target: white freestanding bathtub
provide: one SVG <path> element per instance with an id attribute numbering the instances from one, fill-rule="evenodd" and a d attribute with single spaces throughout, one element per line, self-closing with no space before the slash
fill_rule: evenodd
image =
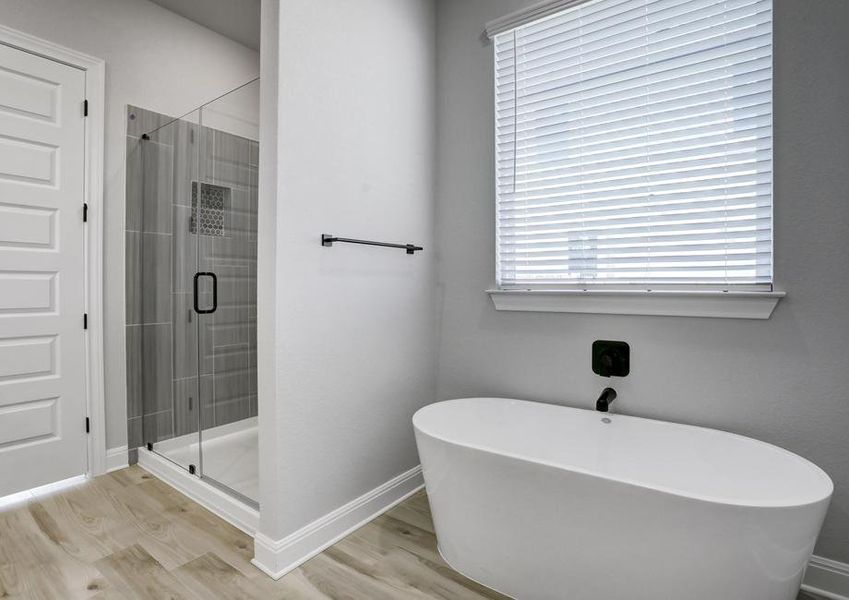
<path id="1" fill-rule="evenodd" d="M 523 600 L 795 600 L 834 487 L 829 477 L 814 464 L 781 448 L 730 433 L 672 423 L 508 399 L 472 398 L 437 403 L 421 409 L 412 418 L 441 555 L 459 572 L 502 593 Z"/>

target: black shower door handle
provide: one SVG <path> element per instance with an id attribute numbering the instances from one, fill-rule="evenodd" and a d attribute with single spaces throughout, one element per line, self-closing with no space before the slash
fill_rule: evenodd
<path id="1" fill-rule="evenodd" d="M 194 274 L 193 283 L 193 295 L 194 311 L 199 314 L 209 314 L 214 313 L 217 309 L 218 300 L 217 295 L 217 277 L 215 273 L 211 272 L 198 272 Z M 211 278 L 213 287 L 212 290 L 213 295 L 212 302 L 212 307 L 207 309 L 201 309 L 199 306 L 199 279 L 204 276 Z"/>

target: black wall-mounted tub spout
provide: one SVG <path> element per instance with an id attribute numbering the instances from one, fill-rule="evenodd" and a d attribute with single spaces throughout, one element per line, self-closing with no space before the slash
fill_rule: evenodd
<path id="1" fill-rule="evenodd" d="M 603 390 L 601 394 L 597 400 L 596 406 L 596 410 L 600 412 L 608 412 L 610 404 L 614 401 L 617 396 L 616 391 L 612 388 L 608 387 Z"/>

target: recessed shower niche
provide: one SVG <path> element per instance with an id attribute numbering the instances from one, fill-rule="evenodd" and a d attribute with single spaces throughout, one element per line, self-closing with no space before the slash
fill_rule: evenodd
<path id="1" fill-rule="evenodd" d="M 178 118 L 128 106 L 127 139 L 126 300 L 128 427 L 129 448 L 147 448 L 158 456 L 255 507 L 258 496 L 256 358 L 256 290 L 258 146 L 258 81 L 253 82 Z"/>
<path id="2" fill-rule="evenodd" d="M 223 236 L 225 231 L 225 218 L 229 216 L 231 188 L 204 183 L 200 185 L 200 200 L 198 204 L 198 182 L 192 182 L 192 207 L 190 231 L 194 234 L 213 236 Z"/>

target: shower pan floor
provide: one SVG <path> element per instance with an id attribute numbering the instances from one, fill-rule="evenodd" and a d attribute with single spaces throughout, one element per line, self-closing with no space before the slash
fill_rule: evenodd
<path id="1" fill-rule="evenodd" d="M 257 502 L 259 497 L 258 474 L 258 440 L 257 417 L 202 431 L 202 460 L 201 471 L 203 476 L 227 487 L 250 500 Z M 157 453 L 182 466 L 199 463 L 199 447 L 197 434 L 191 434 L 157 443 L 155 448 Z"/>

